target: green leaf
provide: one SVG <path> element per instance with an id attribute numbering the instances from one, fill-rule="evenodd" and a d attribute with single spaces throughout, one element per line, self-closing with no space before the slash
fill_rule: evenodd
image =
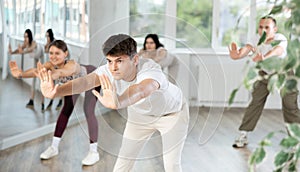
<path id="1" fill-rule="evenodd" d="M 266 38 L 266 33 L 267 32 L 263 31 L 262 36 L 261 36 L 257 45 L 258 46 L 265 42 Z"/>
<path id="2" fill-rule="evenodd" d="M 250 67 L 252 68 L 249 68 L 247 73 L 245 77 L 244 78 L 243 83 L 246 89 L 250 90 L 251 89 L 254 82 L 255 82 L 258 75 L 258 70 L 254 67 Z"/>
<path id="3" fill-rule="evenodd" d="M 262 146 L 270 146 L 271 145 L 271 141 L 270 140 L 266 138 L 267 139 L 262 140 L 259 145 Z"/>
<path id="4" fill-rule="evenodd" d="M 299 146 L 296 152 L 295 151 L 296 159 L 299 159 L 300 157 L 300 148 Z"/>
<path id="5" fill-rule="evenodd" d="M 280 69 L 282 65 L 283 60 L 281 58 L 273 57 L 272 58 L 268 58 L 261 62 L 260 64 L 262 69 L 268 71 L 274 71 L 278 72 Z"/>
<path id="6" fill-rule="evenodd" d="M 250 165 L 254 165 L 255 163 L 256 158 L 257 154 L 256 156 L 256 151 L 252 153 L 249 158 L 248 163 Z"/>
<path id="7" fill-rule="evenodd" d="M 295 74 L 299 79 L 300 77 L 300 64 L 296 69 Z"/>
<path id="8" fill-rule="evenodd" d="M 237 88 L 233 90 L 230 95 L 229 102 L 228 104 L 231 105 L 233 102 L 237 92 L 239 88 Z"/>
<path id="9" fill-rule="evenodd" d="M 260 148 L 256 151 L 258 151 L 257 156 L 255 161 L 256 163 L 257 164 L 261 162 L 262 162 L 266 155 L 266 153 L 264 149 L 265 148 Z"/>
<path id="10" fill-rule="evenodd" d="M 252 67 L 251 68 L 250 67 L 246 76 L 247 80 L 250 80 L 248 81 L 255 79 L 258 75 L 257 69 L 256 69 Z"/>
<path id="11" fill-rule="evenodd" d="M 281 12 L 283 7 L 281 6 L 283 5 L 277 5 L 273 7 L 269 14 L 269 15 L 276 14 Z"/>
<path id="12" fill-rule="evenodd" d="M 277 75 L 272 75 L 274 76 L 270 76 L 272 77 L 270 78 L 268 83 L 267 88 L 270 92 L 273 92 L 275 84 L 276 84 L 277 79 Z"/>
<path id="13" fill-rule="evenodd" d="M 280 44 L 282 42 L 279 40 L 275 40 L 271 42 L 271 46 L 274 47 Z"/>
<path id="14" fill-rule="evenodd" d="M 265 137 L 268 139 L 270 139 L 274 136 L 275 132 L 271 132 Z"/>
<path id="15" fill-rule="evenodd" d="M 290 30 L 291 26 L 292 28 L 293 21 L 291 20 L 287 20 L 284 25 L 285 28 L 289 30 Z"/>
<path id="16" fill-rule="evenodd" d="M 248 164 L 252 165 L 261 163 L 264 158 L 265 158 L 266 154 L 266 153 L 263 147 L 260 147 L 256 149 L 251 155 L 249 159 L 249 160 Z"/>
<path id="17" fill-rule="evenodd" d="M 283 84 L 285 80 L 285 75 L 283 74 L 279 74 L 277 75 L 278 77 L 276 85 L 276 86 L 279 90 Z"/>
<path id="18" fill-rule="evenodd" d="M 296 163 L 295 162 L 291 162 L 288 167 L 288 172 L 296 172 L 297 171 L 296 167 Z"/>
<path id="19" fill-rule="evenodd" d="M 285 88 L 289 91 L 291 91 L 295 89 L 296 89 L 297 85 L 297 80 L 293 79 L 288 79 L 285 84 Z"/>
<path id="20" fill-rule="evenodd" d="M 285 138 L 281 140 L 280 145 L 284 147 L 284 148 L 288 148 L 296 146 L 299 142 L 300 141 L 293 137 L 287 137 L 289 138 Z"/>
<path id="21" fill-rule="evenodd" d="M 285 67 L 284 65 L 284 70 L 287 71 L 294 67 L 296 63 L 296 58 L 288 58 L 288 62 L 287 60 Z"/>
<path id="22" fill-rule="evenodd" d="M 289 155 L 289 154 L 281 150 L 275 157 L 275 161 L 274 162 L 276 167 L 277 165 L 277 167 L 282 165 L 288 161 Z"/>
<path id="23" fill-rule="evenodd" d="M 292 123 L 294 124 L 288 124 L 288 130 L 292 136 L 299 138 L 300 138 L 300 124 Z"/>
<path id="24" fill-rule="evenodd" d="M 278 167 L 280 168 L 276 168 L 273 172 L 282 172 L 283 168 L 284 167 Z"/>

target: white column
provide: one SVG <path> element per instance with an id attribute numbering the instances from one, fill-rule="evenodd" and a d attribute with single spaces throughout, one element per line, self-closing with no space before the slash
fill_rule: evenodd
<path id="1" fill-rule="evenodd" d="M 164 44 L 166 49 L 175 49 L 176 47 L 176 23 L 177 5 L 176 1 L 172 0 L 168 0 L 166 1 L 165 24 L 165 44 Z"/>
<path id="2" fill-rule="evenodd" d="M 218 39 L 220 20 L 220 0 L 213 0 L 213 13 L 212 20 L 213 18 L 212 23 L 213 21 L 212 26 L 212 36 L 211 47 L 214 49 L 221 46 L 217 44 L 219 44 L 218 41 Z"/>
<path id="3" fill-rule="evenodd" d="M 98 0 L 96 1 L 90 1 L 89 8 L 89 31 L 90 35 L 89 48 L 89 55 L 88 59 L 90 64 L 97 66 L 106 62 L 105 58 L 102 52 L 102 46 L 105 41 L 109 36 L 120 33 L 127 34 L 129 33 L 129 0 L 109 0 L 111 1 L 103 0 Z"/>
<path id="4" fill-rule="evenodd" d="M 247 36 L 248 40 L 252 40 L 250 39 L 255 35 L 257 26 L 256 25 L 256 18 L 257 14 L 256 9 L 256 0 L 251 0 L 250 5 L 250 16 L 248 24 L 248 34 Z"/>
<path id="5" fill-rule="evenodd" d="M 1 45 L 2 47 L 0 49 L 3 50 L 1 54 L 2 58 L 3 56 L 2 67 L 2 80 L 6 79 L 8 73 L 7 69 L 8 63 L 8 59 L 7 50 L 8 46 L 7 32 L 5 20 L 4 11 L 4 2 L 0 3 L 1 20 L 2 32 L 2 41 Z"/>

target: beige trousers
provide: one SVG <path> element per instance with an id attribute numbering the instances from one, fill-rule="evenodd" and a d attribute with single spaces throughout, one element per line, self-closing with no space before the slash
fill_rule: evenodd
<path id="1" fill-rule="evenodd" d="M 135 161 L 139 153 L 143 147 L 146 142 L 150 139 L 153 134 L 158 130 L 161 135 L 162 139 L 164 166 L 166 172 L 181 172 L 181 156 L 185 140 L 187 136 L 188 127 L 189 119 L 189 113 L 188 104 L 184 102 L 181 111 L 174 113 L 159 117 L 155 116 L 137 115 L 132 114 L 128 115 L 128 118 L 124 132 L 123 137 L 121 148 L 114 168 L 114 172 L 128 172 L 132 170 Z"/>

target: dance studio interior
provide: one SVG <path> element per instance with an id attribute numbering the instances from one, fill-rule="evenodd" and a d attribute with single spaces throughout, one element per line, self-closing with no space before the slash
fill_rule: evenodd
<path id="1" fill-rule="evenodd" d="M 299 109 L 300 45 L 300 1 L 293 0 L 115 0 L 1 0 L 0 11 L 0 172 L 125 172 L 129 171 L 140 172 L 235 172 L 300 171 L 300 113 Z M 132 116 L 140 120 L 136 123 Z M 128 40 L 132 41 L 125 45 Z"/>

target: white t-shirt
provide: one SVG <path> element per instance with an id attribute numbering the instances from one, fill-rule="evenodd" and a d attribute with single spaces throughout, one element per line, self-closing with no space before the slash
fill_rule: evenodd
<path id="1" fill-rule="evenodd" d="M 259 48 L 258 49 L 258 51 L 262 53 L 264 55 L 269 52 L 269 51 L 273 49 L 272 45 L 271 44 L 267 44 L 263 43 L 259 46 L 257 47 L 257 44 L 259 41 L 260 37 L 257 33 L 254 38 L 249 42 L 247 44 L 251 45 L 251 46 Z M 283 47 L 284 51 L 282 54 L 283 55 L 277 56 L 280 58 L 285 58 L 287 54 L 287 47 L 288 43 L 287 39 L 283 34 L 277 33 L 276 33 L 273 41 L 280 41 L 280 43 L 276 46 L 280 46 Z"/>
<path id="2" fill-rule="evenodd" d="M 159 84 L 160 88 L 147 97 L 139 101 L 132 105 L 128 106 L 127 111 L 128 109 L 128 114 L 134 113 L 135 114 L 145 115 L 160 116 L 180 111 L 182 107 L 182 92 L 180 88 L 169 82 L 162 71 L 160 66 L 151 59 L 144 58 L 140 58 L 139 61 L 137 74 L 136 79 L 130 82 L 127 82 L 123 80 L 114 80 L 113 76 L 109 70 L 108 65 L 104 65 L 97 68 L 94 72 L 99 75 L 104 74 L 108 76 L 111 82 L 115 84 L 116 88 L 117 94 L 120 95 L 130 86 L 134 84 L 137 84 L 146 79 L 152 79 L 156 80 Z"/>

